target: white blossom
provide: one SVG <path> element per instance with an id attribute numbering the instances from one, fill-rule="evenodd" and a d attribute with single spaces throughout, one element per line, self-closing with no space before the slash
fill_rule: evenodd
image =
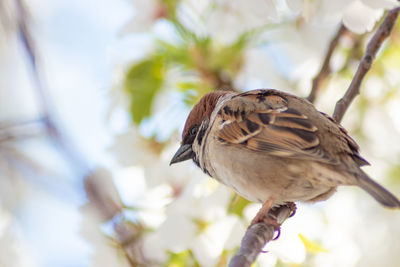
<path id="1" fill-rule="evenodd" d="M 32 257 L 33 255 L 29 252 L 25 246 L 23 238 L 21 229 L 19 228 L 16 220 L 11 213 L 3 209 L 3 208 L 0 202 L 0 266 L 3 267 L 34 267 L 38 266 Z"/>
<path id="2" fill-rule="evenodd" d="M 255 0 L 250 3 L 245 0 L 241 0 L 231 1 L 227 0 L 207 1 L 200 1 L 202 4 L 194 4 L 193 1 L 185 0 L 179 7 L 178 17 L 185 26 L 200 36 L 209 36 L 218 43 L 227 44 L 234 42 L 241 34 L 267 25 L 268 23 L 277 22 L 279 18 L 275 2 L 271 0 Z"/>
<path id="3" fill-rule="evenodd" d="M 379 20 L 383 13 L 383 10 L 381 9 L 372 8 L 363 4 L 361 1 L 355 1 L 345 9 L 343 13 L 343 22 L 346 27 L 352 31 L 359 34 L 363 33 L 367 31 L 371 31 L 377 21 Z"/>
<path id="4" fill-rule="evenodd" d="M 236 88 L 240 88 L 240 90 L 250 90 L 256 88 L 272 88 L 285 89 L 290 87 L 287 80 L 281 75 L 281 71 L 277 65 L 283 63 L 282 60 L 278 60 L 268 52 L 273 50 L 272 49 L 268 50 L 268 48 L 262 47 L 258 47 L 254 48 L 250 48 L 245 50 L 244 55 L 244 65 L 236 76 L 234 81 Z"/>
<path id="5" fill-rule="evenodd" d="M 158 155 L 155 147 L 151 147 L 155 144 L 143 137 L 137 128 L 133 126 L 127 132 L 115 135 L 114 142 L 110 150 L 116 157 L 116 158 L 121 165 L 126 167 L 139 165 L 148 166 L 158 161 Z"/>
<path id="6" fill-rule="evenodd" d="M 135 11 L 134 17 L 123 27 L 120 33 L 124 35 L 128 33 L 137 32 L 145 33 L 149 31 L 157 20 L 165 16 L 167 11 L 162 1 L 156 0 L 145 0 L 147 1 L 139 0 L 132 0 Z"/>
<path id="7" fill-rule="evenodd" d="M 155 233 L 159 238 L 159 242 L 164 246 L 159 249 L 169 250 L 178 253 L 191 248 L 196 258 L 202 266 L 212 266 L 216 264 L 221 254 L 224 249 L 232 249 L 239 241 L 244 231 L 244 227 L 242 223 L 236 215 L 228 215 L 226 212 L 231 193 L 227 188 L 217 185 L 215 181 L 206 178 L 201 180 L 192 180 L 185 188 L 181 195 L 173 202 L 167 206 L 165 222 L 157 229 Z"/>
<path id="8" fill-rule="evenodd" d="M 114 246 L 111 246 L 112 241 L 107 237 L 103 231 L 101 231 L 100 226 L 102 222 L 97 213 L 98 211 L 91 206 L 87 205 L 81 208 L 82 213 L 82 221 L 80 225 L 80 232 L 81 236 L 85 238 L 89 243 L 92 247 L 92 250 L 90 266 L 100 266 L 98 267 L 115 266 L 128 267 L 129 264 L 126 258 L 120 257 L 119 253 L 118 248 Z"/>
<path id="9" fill-rule="evenodd" d="M 324 0 L 317 0 L 313 1 L 307 0 L 287 0 L 286 2 L 288 6 L 293 12 L 298 13 L 309 23 L 325 23 L 336 24 L 341 21 L 342 21 L 347 28 L 356 33 L 363 33 L 371 30 L 377 21 L 379 20 L 383 13 L 384 9 L 388 9 L 393 7 L 396 5 L 396 1 L 392 0 L 340 0 L 336 1 Z"/>

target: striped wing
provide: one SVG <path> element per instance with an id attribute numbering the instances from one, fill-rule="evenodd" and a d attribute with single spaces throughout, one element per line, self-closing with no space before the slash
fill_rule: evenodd
<path id="1" fill-rule="evenodd" d="M 217 135 L 220 142 L 240 145 L 252 150 L 280 157 L 299 158 L 319 161 L 336 165 L 337 161 L 325 153 L 320 146 L 320 142 L 316 133 L 318 129 L 307 117 L 298 110 L 288 107 L 287 100 L 283 96 L 276 94 L 271 90 L 259 90 L 242 94 L 225 103 L 218 113 L 218 119 L 217 123 L 219 123 Z"/>

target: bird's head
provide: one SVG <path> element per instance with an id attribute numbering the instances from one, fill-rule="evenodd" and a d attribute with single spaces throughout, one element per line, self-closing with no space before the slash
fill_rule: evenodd
<path id="1" fill-rule="evenodd" d="M 192 146 L 196 139 L 200 146 L 204 135 L 209 123 L 211 115 L 215 108 L 220 98 L 228 93 L 228 91 L 213 91 L 203 96 L 199 101 L 193 108 L 190 113 L 186 121 L 182 134 L 182 138 L 181 145 L 171 160 L 170 165 L 176 163 L 191 159 L 195 159 L 195 153 L 193 150 Z"/>

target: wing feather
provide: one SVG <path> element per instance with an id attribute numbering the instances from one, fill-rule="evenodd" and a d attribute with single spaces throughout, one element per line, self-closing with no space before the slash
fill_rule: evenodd
<path id="1" fill-rule="evenodd" d="M 276 94 L 271 90 L 260 90 L 244 93 L 232 98 L 221 107 L 217 123 L 219 123 L 217 134 L 218 140 L 223 143 L 229 143 L 243 146 L 251 150 L 269 154 L 273 156 L 295 158 L 303 158 L 337 165 L 337 161 L 324 152 L 320 145 L 320 141 L 316 133 L 318 129 L 309 119 L 309 118 L 294 108 L 289 108 L 287 99 L 283 96 Z"/>

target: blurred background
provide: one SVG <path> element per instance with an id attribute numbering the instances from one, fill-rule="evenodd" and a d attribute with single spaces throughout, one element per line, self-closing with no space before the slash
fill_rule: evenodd
<path id="1" fill-rule="evenodd" d="M 261 88 L 277 88 L 306 98 L 322 66 L 332 39 L 336 36 L 338 41 L 328 67 L 314 85 L 319 88 L 314 104 L 322 111 L 331 115 L 336 102 L 348 88 L 367 43 L 388 9 L 396 6 L 396 0 L 285 0 L 85 0 L 0 0 L 0 267 L 110 266 L 225 266 L 238 247 L 248 225 L 260 206 L 243 199 L 205 175 L 190 162 L 169 166 L 169 161 L 179 145 L 181 129 L 192 105 L 204 94 L 215 89 L 242 91 Z M 296 215 L 284 222 L 279 240 L 267 244 L 268 252 L 260 255 L 255 266 L 400 266 L 400 212 L 385 209 L 358 188 L 344 187 L 328 201 L 311 205 L 299 203 Z M 360 94 L 347 112 L 342 123 L 360 146 L 362 155 L 372 164 L 364 170 L 400 197 L 400 23 L 397 23 L 391 35 L 384 44 L 362 86 Z"/>

